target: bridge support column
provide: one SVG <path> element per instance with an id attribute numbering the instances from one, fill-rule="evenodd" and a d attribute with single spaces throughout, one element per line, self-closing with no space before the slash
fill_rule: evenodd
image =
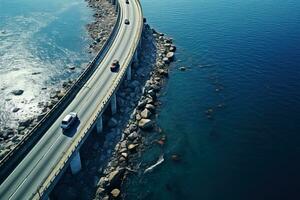
<path id="1" fill-rule="evenodd" d="M 134 56 L 134 62 L 137 63 L 138 63 L 138 51 L 136 49 Z"/>
<path id="2" fill-rule="evenodd" d="M 98 117 L 96 125 L 97 132 L 98 134 L 102 132 L 103 130 L 103 120 L 102 115 Z"/>
<path id="3" fill-rule="evenodd" d="M 142 39 L 140 39 L 139 42 L 138 47 L 138 51 L 141 51 L 142 49 Z"/>
<path id="4" fill-rule="evenodd" d="M 116 114 L 117 110 L 117 107 L 116 94 L 114 93 L 111 98 L 111 111 L 112 115 Z"/>
<path id="5" fill-rule="evenodd" d="M 49 195 L 43 195 L 43 197 L 39 199 L 44 200 L 50 200 L 50 199 Z"/>
<path id="6" fill-rule="evenodd" d="M 118 12 L 119 6 L 119 4 L 117 2 L 115 5 L 115 11 Z"/>
<path id="7" fill-rule="evenodd" d="M 81 162 L 79 150 L 78 149 L 75 153 L 75 154 L 70 163 L 71 171 L 73 175 L 77 173 L 81 170 Z"/>
<path id="8" fill-rule="evenodd" d="M 131 63 L 128 67 L 127 71 L 127 75 L 125 76 L 127 76 L 127 80 L 131 80 L 132 73 L 131 75 L 132 71 L 131 73 Z"/>

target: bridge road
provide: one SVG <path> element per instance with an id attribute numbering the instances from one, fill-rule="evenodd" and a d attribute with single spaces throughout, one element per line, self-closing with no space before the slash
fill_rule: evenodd
<path id="1" fill-rule="evenodd" d="M 20 163 L 8 177 L 0 186 L 0 199 L 30 199 L 49 174 L 51 170 L 57 163 L 72 142 L 75 136 L 70 137 L 62 133 L 60 126 L 63 117 L 70 112 L 77 112 L 79 117 L 80 121 L 76 134 L 83 132 L 88 128 L 91 118 L 95 112 L 96 106 L 102 102 L 105 96 L 117 77 L 117 73 L 112 73 L 109 67 L 114 59 L 118 59 L 120 63 L 121 69 L 126 58 L 129 54 L 131 48 L 134 44 L 134 35 L 138 33 L 141 25 L 141 12 L 138 4 L 135 0 L 131 0 L 129 4 L 127 4 L 121 0 L 119 5 L 121 10 L 121 23 L 120 28 L 112 45 L 98 68 L 62 114 L 49 129 L 46 133 L 28 154 L 24 158 Z M 131 25 L 124 25 L 124 19 L 129 19 Z"/>

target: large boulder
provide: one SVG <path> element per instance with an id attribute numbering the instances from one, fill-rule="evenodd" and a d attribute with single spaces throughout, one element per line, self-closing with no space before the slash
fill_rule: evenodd
<path id="1" fill-rule="evenodd" d="M 152 113 L 146 108 L 140 113 L 142 114 L 140 114 L 142 118 L 147 119 L 151 116 Z"/>
<path id="2" fill-rule="evenodd" d="M 151 111 L 151 113 L 156 111 L 154 110 L 156 109 L 154 105 L 150 104 L 146 104 L 146 106 L 145 106 L 147 109 Z"/>
<path id="3" fill-rule="evenodd" d="M 121 181 L 121 179 L 125 171 L 125 169 L 123 168 L 117 168 L 117 169 L 113 171 L 109 174 L 108 175 L 109 186 L 112 187 L 119 185 L 119 184 Z"/>
<path id="4" fill-rule="evenodd" d="M 135 131 L 131 133 L 128 137 L 129 140 L 133 141 L 134 140 L 139 136 L 137 132 Z"/>
<path id="5" fill-rule="evenodd" d="M 169 60 L 169 61 L 173 61 L 174 59 L 174 54 L 175 56 L 174 52 L 168 52 L 166 56 Z"/>
<path id="6" fill-rule="evenodd" d="M 170 49 L 168 50 L 171 52 L 175 52 L 176 50 L 176 46 L 175 45 L 171 45 Z"/>
<path id="7" fill-rule="evenodd" d="M 148 119 L 141 119 L 138 124 L 138 126 L 142 129 L 149 129 L 153 128 L 154 124 L 154 122 L 152 120 Z"/>
<path id="8" fill-rule="evenodd" d="M 129 144 L 128 146 L 128 150 L 132 151 L 138 147 L 140 145 L 136 144 Z"/>
<path id="9" fill-rule="evenodd" d="M 19 122 L 19 126 L 28 127 L 29 127 L 33 120 L 32 118 L 30 118 L 20 121 Z"/>
<path id="10" fill-rule="evenodd" d="M 13 94 L 18 96 L 23 94 L 24 90 L 19 89 L 17 90 L 13 90 L 12 93 Z"/>
<path id="11" fill-rule="evenodd" d="M 113 198 L 117 198 L 120 194 L 120 190 L 116 188 L 112 190 L 111 193 L 111 194 Z"/>
<path id="12" fill-rule="evenodd" d="M 168 57 L 164 57 L 163 60 L 163 61 L 165 64 L 169 64 L 170 62 L 170 61 Z"/>

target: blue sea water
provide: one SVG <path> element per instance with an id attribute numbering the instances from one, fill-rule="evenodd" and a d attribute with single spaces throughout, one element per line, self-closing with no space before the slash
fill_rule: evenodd
<path id="1" fill-rule="evenodd" d="M 90 41 L 85 25 L 92 21 L 92 11 L 87 7 L 87 3 L 83 0 L 0 0 L 0 102 L 0 126 L 11 126 L 18 119 L 34 115 L 40 111 L 37 106 L 38 102 L 47 100 L 51 89 L 59 89 L 63 81 L 77 77 L 80 72 L 91 57 L 88 53 L 87 49 Z M 24 90 L 24 94 L 18 97 L 11 94 L 11 90 L 20 89 Z M 16 107 L 21 109 L 16 113 L 12 113 L 11 110 Z M 77 68 L 72 71 L 68 68 L 72 66 Z"/>
<path id="2" fill-rule="evenodd" d="M 164 199 L 177 200 L 188 199 L 217 200 L 221 199 L 240 200 L 248 200 L 300 199 L 300 41 L 300 1 L 296 0 L 225 0 L 142 0 L 143 10 L 149 24 L 160 31 L 174 38 L 178 50 L 176 55 L 177 61 L 172 67 L 171 74 L 162 98 L 162 105 L 158 121 L 167 137 L 167 141 L 163 149 L 152 147 L 147 150 L 141 160 L 141 166 L 148 166 L 155 163 L 160 154 L 164 153 L 165 161 L 151 173 L 147 174 L 132 175 L 126 185 L 127 199 Z M 181 161 L 175 162 L 170 158 L 174 154 L 180 155 Z M 212 108 L 210 120 L 205 112 Z M 182 66 L 186 66 L 187 70 L 183 72 L 177 69 Z"/>
<path id="3" fill-rule="evenodd" d="M 162 152 L 166 160 L 149 174 L 131 176 L 126 189 L 127 199 L 203 199 L 207 200 L 228 199 L 232 200 L 249 199 L 265 200 L 284 199 L 300 199 L 300 158 L 300 115 L 300 2 L 296 0 L 244 0 L 141 0 L 145 16 L 152 27 L 173 37 L 178 49 L 176 56 L 177 62 L 171 66 L 172 70 L 162 98 L 162 105 L 158 121 L 167 137 L 166 145 L 162 148 L 154 146 L 145 152 L 142 159 L 142 166 L 153 164 Z M 84 25 L 90 22 L 92 15 L 83 0 L 0 0 L 0 125 L 2 126 L 21 115 L 35 110 L 37 102 L 43 100 L 49 91 L 42 91 L 43 87 L 58 86 L 62 80 L 76 77 L 90 57 L 86 51 L 89 41 Z M 23 97 L 15 97 L 9 93 L 14 89 L 25 89 Z M 172 154 L 179 154 L 181 162 L 171 161 Z M 11 114 L 11 108 L 22 107 L 19 114 Z M 205 113 L 208 109 L 212 109 L 212 118 L 208 119 Z M 68 66 L 77 66 L 75 72 L 67 71 Z M 183 72 L 177 69 L 182 66 L 186 66 L 187 70 Z M 35 72 L 42 72 L 36 76 L 31 74 Z"/>

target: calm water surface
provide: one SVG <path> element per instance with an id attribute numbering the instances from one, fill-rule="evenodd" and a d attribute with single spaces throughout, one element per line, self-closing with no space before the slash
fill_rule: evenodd
<path id="1" fill-rule="evenodd" d="M 85 0 L 0 0 L 0 101 L 0 127 L 9 126 L 15 123 L 16 119 L 23 118 L 27 116 L 31 116 L 40 111 L 37 106 L 38 102 L 47 100 L 52 87 L 58 90 L 63 80 L 71 78 L 77 77 L 85 64 L 90 58 L 86 50 L 90 39 L 84 26 L 92 20 L 92 11 L 88 8 Z M 11 94 L 11 90 L 20 89 L 24 90 L 23 96 L 15 96 Z M 16 113 L 12 113 L 11 110 L 16 107 L 22 109 Z M 75 66 L 76 70 L 72 71 L 68 70 L 70 66 Z"/>
<path id="2" fill-rule="evenodd" d="M 144 13 L 149 23 L 160 31 L 164 32 L 173 37 L 178 47 L 177 62 L 173 67 L 169 81 L 165 90 L 159 123 L 167 136 L 167 143 L 163 150 L 153 147 L 145 153 L 142 162 L 149 166 L 155 162 L 159 155 L 163 152 L 165 156 L 165 162 L 150 174 L 133 176 L 127 184 L 128 199 L 194 199 L 217 200 L 221 199 L 236 200 L 247 199 L 251 200 L 300 199 L 300 122 L 300 2 L 296 0 L 267 0 L 263 1 L 253 0 L 248 1 L 236 0 L 142 0 Z M 182 161 L 175 164 L 170 158 L 172 154 L 180 154 Z M 213 109 L 212 119 L 206 119 L 205 110 Z M 187 66 L 188 70 L 184 73 L 178 70 L 178 66 Z"/>

